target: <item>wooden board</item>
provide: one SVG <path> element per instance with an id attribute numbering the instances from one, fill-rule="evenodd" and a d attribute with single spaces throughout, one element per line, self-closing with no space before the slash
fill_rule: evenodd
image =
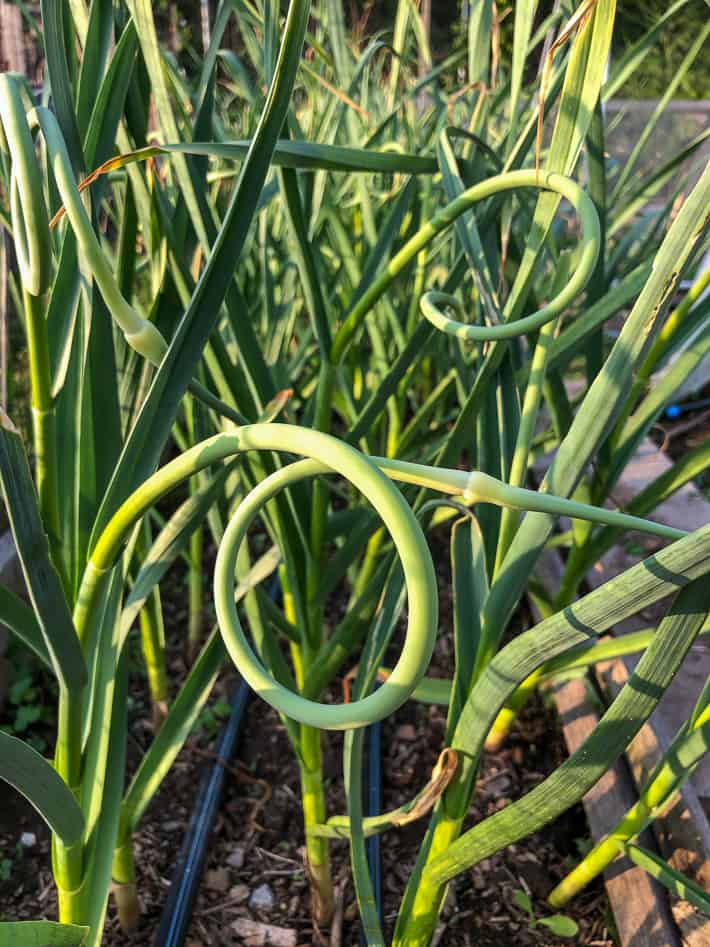
<path id="1" fill-rule="evenodd" d="M 605 886 L 621 942 L 626 947 L 679 947 L 681 941 L 671 915 L 667 896 L 657 883 L 642 869 L 632 864 L 626 859 L 616 859 L 604 874 Z M 592 838 L 598 842 L 618 820 L 619 816 L 635 802 L 636 796 L 624 764 L 620 760 L 582 799 Z M 598 723 L 598 717 L 590 705 L 584 679 L 579 678 L 554 686 L 553 692 L 569 753 L 574 752 L 592 732 Z M 654 847 L 651 839 L 644 834 L 639 841 L 647 847 Z"/>
<path id="2" fill-rule="evenodd" d="M 677 869 L 710 891 L 710 757 L 706 757 L 683 789 L 680 799 L 652 827 L 661 853 Z M 679 671 L 650 719 L 628 749 L 626 757 L 637 786 L 642 786 L 683 723 L 688 717 L 710 671 L 710 647 L 704 638 L 694 644 Z M 653 519 L 690 531 L 710 522 L 710 504 L 690 482 L 654 511 Z M 614 492 L 614 500 L 624 507 L 650 480 L 657 477 L 670 466 L 669 459 L 651 442 L 645 439 Z M 686 902 L 671 898 L 673 916 L 687 947 L 710 947 L 710 920 Z M 588 576 L 588 585 L 594 589 L 641 558 L 618 546 L 602 558 Z M 610 700 L 616 696 L 627 680 L 638 659 L 634 656 L 597 666 L 597 679 Z M 663 606 L 621 623 L 613 629 L 615 634 L 623 634 L 655 623 L 665 610 Z M 657 549 L 657 541 L 650 537 L 632 533 L 631 537 L 647 554 Z"/>
<path id="3" fill-rule="evenodd" d="M 659 850 L 672 866 L 690 877 L 705 889 L 710 890 L 710 859 L 707 854 L 710 840 L 710 828 L 706 811 L 692 783 L 687 783 L 679 799 L 652 826 Z M 642 786 L 663 754 L 663 748 L 654 729 L 653 720 L 642 728 L 627 751 L 626 757 L 637 786 Z M 682 937 L 682 943 L 688 947 L 710 947 L 710 920 L 687 902 L 671 897 L 671 910 Z M 600 665 L 596 675 L 610 701 L 617 695 L 628 679 L 629 671 L 624 661 L 618 660 Z"/>
<path id="4" fill-rule="evenodd" d="M 667 894 L 648 874 L 625 859 L 617 859 L 604 874 L 605 887 L 619 935 L 623 947 L 680 947 L 682 942 L 671 914 Z M 582 799 L 593 842 L 597 842 L 612 829 L 626 810 L 636 801 L 637 795 L 627 768 L 622 760 L 609 770 Z M 573 754 L 598 724 L 598 715 L 588 697 L 586 680 L 580 678 L 552 686 L 552 690 L 568 751 Z M 545 587 L 551 590 L 558 588 L 563 569 L 561 558 L 556 551 L 550 550 L 541 557 L 536 572 Z M 644 835 L 641 842 L 651 848 L 655 847 L 650 836 Z"/>

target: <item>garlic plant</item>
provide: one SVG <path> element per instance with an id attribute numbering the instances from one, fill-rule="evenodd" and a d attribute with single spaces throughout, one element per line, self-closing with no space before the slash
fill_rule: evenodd
<path id="1" fill-rule="evenodd" d="M 498 66 L 494 3 L 475 5 L 464 46 L 415 81 L 411 63 L 432 60 L 415 3 L 399 0 L 391 46 L 378 36 L 361 48 L 348 38 L 339 0 L 291 0 L 284 21 L 276 1 L 217 4 L 210 48 L 192 77 L 162 54 L 148 0 L 115 5 L 42 0 L 48 91 L 37 105 L 21 77 L 0 76 L 0 224 L 13 238 L 19 267 L 10 287 L 26 331 L 33 419 L 33 474 L 20 436 L 4 414 L 0 431 L 0 480 L 32 606 L 0 588 L 0 617 L 60 681 L 55 765 L 3 732 L 0 774 L 36 805 L 53 831 L 53 867 L 65 942 L 99 944 L 111 886 L 124 928 L 139 921 L 140 866 L 134 865 L 132 835 L 194 724 L 226 659 L 231 659 L 255 691 L 280 712 L 299 767 L 313 918 L 325 924 L 334 908 L 329 851 L 334 839 L 349 838 L 355 887 L 368 944 L 385 944 L 365 860 L 364 837 L 416 818 L 430 818 L 392 936 L 394 945 L 430 944 L 449 880 L 575 804 L 622 752 L 652 711 L 707 619 L 710 527 L 686 534 L 648 518 L 663 499 L 709 466 L 708 445 L 693 450 L 621 511 L 604 504 L 638 445 L 710 343 L 703 273 L 683 302 L 675 294 L 707 249 L 710 168 L 686 194 L 685 162 L 698 155 L 703 135 L 644 180 L 605 159 L 603 103 L 641 63 L 658 30 L 651 30 L 604 79 L 616 11 L 613 0 L 563 4 L 540 23 L 535 2 L 516 3 L 512 57 Z M 631 650 L 644 651 L 636 672 L 585 745 L 529 795 L 464 832 L 482 748 L 499 742 L 539 681 Z M 409 698 L 448 704 L 447 732 L 437 773 L 404 810 L 362 819 L 362 728 L 391 714 Z M 689 774 L 706 744 L 706 709 L 704 697 L 636 807 L 551 896 L 561 904 L 622 850 L 678 891 L 696 891 L 633 844 L 634 837 Z M 177 558 L 190 549 L 192 654 L 200 618 L 201 550 L 208 540 L 219 550 L 211 589 L 218 617 L 179 688 L 169 697 L 159 582 Z M 138 618 L 159 731 L 125 789 L 127 642 Z M 501 648 L 501 638 L 561 517 L 570 517 L 563 584 L 540 623 Z M 452 524 L 456 661 L 450 682 L 425 678 L 440 622 L 428 533 Z M 628 528 L 656 536 L 660 550 L 601 588 L 575 599 L 585 573 Z M 348 813 L 329 814 L 320 763 L 323 731 L 344 730 Z M 659 628 L 625 639 L 595 643 L 618 620 L 674 594 Z M 157 533 L 150 512 L 164 495 L 181 488 L 185 497 Z M 355 665 L 351 702 L 337 706 L 323 694 Z M 394 669 L 383 672 L 384 653 L 405 613 L 407 628 Z M 240 28 L 243 62 L 219 47 L 232 16 Z M 554 447 L 554 458 L 537 490 L 527 479 L 532 460 Z M 523 79 L 548 34 L 558 36 L 531 85 Z M 671 372 L 649 391 L 647 379 L 695 334 Z M 346 610 L 334 627 L 326 620 L 325 600 L 337 589 Z M 22 945 L 49 928 L 14 924 L 4 929 Z M 278 609 L 259 585 L 277 571 L 284 605 Z M 612 343 L 603 324 L 622 311 L 623 327 Z M 565 379 L 582 379 L 582 395 L 571 399 Z M 662 210 L 647 206 L 666 187 Z"/>

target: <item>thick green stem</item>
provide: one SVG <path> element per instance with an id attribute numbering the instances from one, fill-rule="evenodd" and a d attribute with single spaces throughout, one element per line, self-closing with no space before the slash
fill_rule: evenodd
<path id="1" fill-rule="evenodd" d="M 310 532 L 310 558 L 307 571 L 307 594 L 308 626 L 307 631 L 310 647 L 315 651 L 321 645 L 323 605 L 313 602 L 319 590 L 323 555 L 325 547 L 325 528 L 327 513 L 327 486 L 320 479 L 313 483 Z M 314 429 L 327 433 L 331 425 L 332 400 L 335 383 L 335 367 L 324 361 L 321 371 L 317 388 Z"/>
<path id="2" fill-rule="evenodd" d="M 558 320 L 554 320 L 542 327 L 539 333 L 532 360 L 529 378 L 525 393 L 518 432 L 508 481 L 511 486 L 520 487 L 524 485 L 527 473 L 530 450 L 538 414 L 549 353 L 556 334 Z M 501 517 L 499 535 L 496 552 L 495 573 L 497 575 L 512 542 L 519 523 L 519 513 L 509 508 L 504 508 Z"/>
<path id="3" fill-rule="evenodd" d="M 328 840 L 314 836 L 309 831 L 311 827 L 327 820 L 326 804 L 322 770 L 321 735 L 319 730 L 306 725 L 301 725 L 301 744 L 300 771 L 303 813 L 306 845 L 307 869 L 311 891 L 313 917 L 318 924 L 329 924 L 334 908 L 334 900 Z"/>
<path id="4" fill-rule="evenodd" d="M 117 909 L 121 929 L 126 933 L 133 931 L 138 925 L 141 911 L 137 893 L 132 838 L 130 831 L 125 825 L 122 818 L 121 825 L 112 863 L 113 894 Z"/>
<path id="5" fill-rule="evenodd" d="M 397 925 L 391 947 L 428 947 L 433 936 L 446 893 L 446 887 L 424 882 L 420 876 L 408 914 L 406 923 Z M 435 813 L 427 859 L 431 859 L 445 851 L 459 837 L 464 817 L 449 817 L 440 805 Z"/>
<path id="6" fill-rule="evenodd" d="M 203 528 L 200 526 L 195 530 L 190 538 L 189 551 L 189 609 L 188 632 L 188 655 L 191 661 L 199 650 L 203 625 L 203 579 L 202 566 L 203 544 Z"/>
<path id="7" fill-rule="evenodd" d="M 158 584 L 151 591 L 140 613 L 139 619 L 141 636 L 141 648 L 146 668 L 152 707 L 153 721 L 155 732 L 159 729 L 166 715 L 168 707 L 168 679 L 166 667 L 165 638 L 161 598 Z M 142 559 L 146 556 L 150 545 L 150 531 L 146 522 L 138 538 L 137 547 L 138 556 Z"/>
<path id="8" fill-rule="evenodd" d="M 460 754 L 457 769 L 449 785 L 434 810 L 425 842 L 410 880 L 398 916 L 392 947 L 428 947 L 434 934 L 448 886 L 424 881 L 424 870 L 433 859 L 447 851 L 451 844 L 458 839 L 473 795 L 479 762 L 479 755 Z"/>
<path id="9" fill-rule="evenodd" d="M 59 492 L 57 474 L 57 451 L 55 411 L 51 391 L 51 378 L 45 313 L 42 298 L 23 291 L 30 376 L 34 447 L 36 464 L 35 475 L 40 510 L 44 526 L 47 532 L 53 561 L 67 588 L 66 577 L 61 554 L 59 504 Z"/>
<path id="10" fill-rule="evenodd" d="M 161 602 L 159 591 L 156 586 L 152 591 L 140 614 L 141 645 L 147 674 L 152 707 L 153 721 L 155 732 L 160 728 L 168 710 L 168 682 L 165 658 L 165 640 Z"/>
<path id="11" fill-rule="evenodd" d="M 518 688 L 513 696 L 500 711 L 486 738 L 485 745 L 486 750 L 493 752 L 497 751 L 507 736 L 513 723 L 534 693 L 539 679 L 544 672 L 540 669 L 532 675 Z"/>
<path id="12" fill-rule="evenodd" d="M 386 535 L 384 529 L 380 527 L 372 535 L 368 541 L 363 562 L 352 588 L 349 600 L 348 611 L 364 592 L 374 573 L 377 565 L 380 551 Z"/>
<path id="13" fill-rule="evenodd" d="M 313 836 L 310 831 L 311 827 L 326 820 L 327 814 L 322 769 L 321 737 L 318 729 L 302 724 L 299 729 L 299 744 L 295 747 L 300 771 L 302 806 L 306 846 L 307 871 L 310 885 L 313 917 L 317 924 L 328 924 L 335 906 L 331 873 L 328 840 Z M 309 660 L 307 642 L 303 647 L 292 643 L 290 647 L 297 687 L 303 693 L 305 673 Z M 290 584 L 285 568 L 281 566 L 279 570 L 283 595 L 284 612 L 286 619 L 292 626 L 297 627 L 297 616 Z"/>
<path id="14" fill-rule="evenodd" d="M 52 851 L 53 871 L 58 899 L 58 918 L 60 923 L 82 925 L 85 921 L 85 906 L 83 898 L 82 869 L 82 842 L 69 847 L 64 846 L 56 836 L 52 836 Z"/>
<path id="15" fill-rule="evenodd" d="M 58 733 L 55 754 L 55 768 L 66 784 L 77 796 L 80 783 L 82 732 L 82 705 L 81 694 L 71 693 L 62 688 L 60 692 L 57 729 Z M 57 836 L 53 836 L 53 867 L 59 902 L 59 918 L 62 923 L 82 923 L 81 890 L 83 878 L 83 845 L 81 841 L 67 847 Z"/>
<path id="16" fill-rule="evenodd" d="M 306 849 L 307 870 L 311 892 L 313 919 L 320 924 L 327 924 L 330 920 L 334 906 L 328 840 L 312 837 L 309 828 L 327 816 L 322 770 L 321 737 L 318 729 L 302 724 L 298 729 L 298 742 L 294 746 L 299 764 Z M 292 641 L 290 647 L 296 684 L 299 692 L 303 693 L 305 672 L 312 657 L 306 642 L 299 646 Z M 297 615 L 291 585 L 284 565 L 279 568 L 285 618 L 294 628 L 298 627 Z"/>

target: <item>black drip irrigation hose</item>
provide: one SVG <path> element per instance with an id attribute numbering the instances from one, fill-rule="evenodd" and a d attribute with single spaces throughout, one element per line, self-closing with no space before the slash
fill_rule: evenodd
<path id="1" fill-rule="evenodd" d="M 208 846 L 220 804 L 225 778 L 224 762 L 229 762 L 234 756 L 240 733 L 245 710 L 251 693 L 249 686 L 242 679 L 231 696 L 231 714 L 220 733 L 214 749 L 216 759 L 203 778 L 163 910 L 154 947 L 180 947 L 184 944 L 201 880 Z"/>

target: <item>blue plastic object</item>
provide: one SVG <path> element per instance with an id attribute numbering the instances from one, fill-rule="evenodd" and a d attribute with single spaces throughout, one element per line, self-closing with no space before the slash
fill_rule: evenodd
<path id="1" fill-rule="evenodd" d="M 710 407 L 710 398 L 697 401 L 671 405 L 665 410 L 665 416 L 669 419 L 675 419 L 683 413 L 708 407 Z"/>

